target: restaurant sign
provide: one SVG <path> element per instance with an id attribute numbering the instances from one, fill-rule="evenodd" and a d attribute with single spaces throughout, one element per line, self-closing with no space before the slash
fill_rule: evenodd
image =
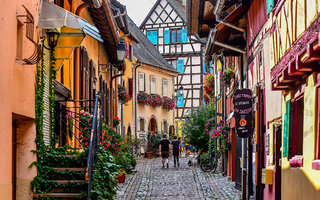
<path id="1" fill-rule="evenodd" d="M 250 89 L 237 89 L 234 94 L 234 101 L 233 99 L 234 107 L 234 116 L 236 124 L 236 132 L 238 136 L 242 138 L 246 138 L 250 136 L 252 133 L 252 93 Z"/>

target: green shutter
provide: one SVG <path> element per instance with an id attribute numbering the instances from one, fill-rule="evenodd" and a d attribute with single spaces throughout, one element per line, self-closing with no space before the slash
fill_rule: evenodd
<path id="1" fill-rule="evenodd" d="M 290 109 L 290 101 L 287 101 L 286 104 L 286 112 L 284 118 L 284 124 L 283 141 L 283 157 L 288 157 L 289 145 L 290 128 L 290 114 L 291 116 Z"/>

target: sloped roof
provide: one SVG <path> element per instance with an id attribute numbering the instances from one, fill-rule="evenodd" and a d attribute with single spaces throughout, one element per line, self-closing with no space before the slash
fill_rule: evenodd
<path id="1" fill-rule="evenodd" d="M 129 30 L 139 41 L 139 43 L 137 43 L 133 41 L 133 55 L 137 58 L 138 58 L 140 62 L 150 65 L 162 68 L 170 71 L 177 72 L 173 67 L 173 66 L 168 63 L 163 57 L 149 40 L 131 19 L 130 17 L 128 18 Z"/>
<path id="2" fill-rule="evenodd" d="M 176 0 L 166 0 L 172 7 L 183 20 L 186 24 L 187 21 L 186 14 L 186 9 L 182 4 L 180 1 Z M 140 28 L 144 28 L 143 27 L 147 21 L 150 17 L 153 12 L 159 4 L 161 1 L 162 0 L 157 0 L 157 1 L 151 9 L 148 14 L 145 18 L 143 22 L 141 23 Z"/>

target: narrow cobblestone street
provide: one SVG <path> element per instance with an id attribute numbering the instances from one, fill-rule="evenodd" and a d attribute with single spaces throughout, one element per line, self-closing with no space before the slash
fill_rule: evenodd
<path id="1" fill-rule="evenodd" d="M 169 168 L 162 169 L 161 158 L 146 159 L 142 159 L 138 161 L 135 174 L 126 176 L 126 181 L 124 184 L 120 184 L 118 190 L 116 199 L 120 200 L 139 199 L 155 199 L 202 199 L 233 200 L 240 199 L 240 191 L 234 188 L 234 183 L 228 180 L 220 174 L 204 173 L 198 165 L 188 166 L 189 158 L 184 157 L 180 158 L 180 168 L 173 168 L 173 160 L 171 156 L 169 160 Z"/>

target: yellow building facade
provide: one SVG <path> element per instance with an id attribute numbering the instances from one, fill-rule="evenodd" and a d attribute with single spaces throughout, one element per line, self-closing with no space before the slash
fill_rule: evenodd
<path id="1" fill-rule="evenodd" d="M 320 19 L 319 15 L 320 9 L 320 1 L 316 0 L 311 0 L 303 1 L 295 0 L 291 1 L 287 0 L 280 5 L 277 5 L 271 15 L 271 19 L 272 25 L 270 30 L 271 62 L 271 74 L 272 90 L 282 90 L 282 154 L 281 165 L 282 169 L 281 174 L 281 199 L 288 200 L 286 199 L 295 200 L 306 199 L 310 200 L 319 199 L 320 190 L 319 123 L 319 77 L 317 68 L 320 67 L 317 57 L 319 56 L 320 38 Z"/>

